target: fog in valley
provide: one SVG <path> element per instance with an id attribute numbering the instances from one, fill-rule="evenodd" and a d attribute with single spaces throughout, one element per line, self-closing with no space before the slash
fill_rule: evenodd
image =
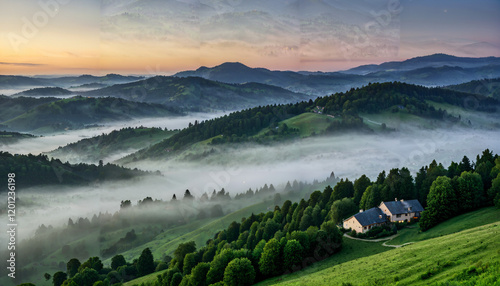
<path id="1" fill-rule="evenodd" d="M 224 113 L 191 113 L 186 116 L 159 118 L 143 118 L 132 121 L 122 122 L 112 122 L 104 124 L 98 127 L 54 133 L 35 138 L 23 140 L 9 145 L 0 145 L 1 150 L 15 154 L 26 154 L 30 153 L 35 155 L 48 152 L 71 143 L 87 138 L 109 133 L 115 130 L 127 127 L 137 127 L 141 126 L 148 127 L 157 127 L 166 128 L 170 130 L 175 129 L 182 129 L 188 126 L 190 122 L 212 119 L 224 115 Z M 104 162 L 108 162 L 119 159 L 119 155 L 112 158 L 104 158 Z M 130 150 L 130 152 L 119 154 L 124 156 L 137 150 Z M 71 163 L 79 163 L 82 161 L 72 159 Z M 61 161 L 66 161 L 63 157 Z"/>
<path id="2" fill-rule="evenodd" d="M 486 148 L 496 152 L 500 151 L 500 133 L 493 131 L 476 131 L 471 129 L 441 130 L 418 130 L 377 135 L 351 134 L 303 139 L 271 146 L 251 144 L 243 144 L 224 146 L 214 146 L 214 153 L 198 160 L 189 161 L 176 159 L 152 161 L 140 161 L 125 167 L 162 172 L 161 176 L 148 176 L 128 181 L 98 183 L 88 187 L 40 187 L 18 190 L 17 194 L 20 201 L 17 206 L 19 225 L 19 237 L 26 238 L 32 235 L 40 224 L 60 226 L 67 222 L 69 218 L 90 217 L 100 212 L 115 212 L 119 209 L 121 200 L 131 200 L 132 204 L 147 197 L 169 201 L 174 193 L 179 200 L 188 188 L 197 199 L 206 192 L 210 195 L 214 189 L 218 191 L 223 187 L 232 197 L 251 188 L 255 190 L 267 184 L 273 184 L 279 192 L 288 181 L 323 181 L 333 171 L 337 177 L 344 177 L 354 180 L 364 173 L 374 181 L 379 172 L 393 168 L 408 167 L 414 176 L 419 168 L 430 163 L 434 159 L 447 167 L 452 160 L 458 163 L 465 154 L 472 160 Z M 33 139 L 33 143 L 24 142 L 17 146 L 10 146 L 16 150 L 35 153 L 48 150 L 63 142 L 72 142 L 84 133 L 87 137 L 94 133 L 102 133 L 104 129 L 73 132 L 63 135 Z M 170 128 L 180 128 L 195 118 L 191 117 L 154 121 L 145 121 L 133 123 L 139 125 L 148 123 Z M 233 201 L 224 207 L 225 212 L 238 209 Z M 1 200 L 6 200 L 4 192 Z M 2 232 L 2 240 L 6 236 Z"/>

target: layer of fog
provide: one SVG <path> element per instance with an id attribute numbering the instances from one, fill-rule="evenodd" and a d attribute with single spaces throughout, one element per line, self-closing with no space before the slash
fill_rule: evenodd
<path id="1" fill-rule="evenodd" d="M 29 236 L 41 224 L 60 225 L 67 222 L 68 218 L 89 217 L 98 212 L 113 212 L 119 210 L 120 200 L 131 200 L 134 204 L 148 196 L 166 201 L 170 200 L 174 193 L 179 199 L 187 188 L 198 199 L 203 193 L 223 188 L 233 196 L 250 188 L 254 190 L 266 184 L 272 184 L 277 187 L 294 180 L 312 181 L 325 179 L 333 171 L 337 177 L 348 177 L 352 181 L 364 173 L 374 180 L 380 171 L 407 166 L 414 174 L 418 169 L 435 159 L 447 167 L 451 161 L 460 161 L 465 154 L 472 160 L 486 148 L 496 153 L 500 152 L 500 133 L 491 131 L 420 131 L 409 134 L 363 135 L 350 135 L 312 138 L 276 146 L 242 145 L 238 147 L 218 147 L 217 153 L 196 162 L 168 160 L 141 162 L 131 166 L 149 170 L 161 170 L 163 177 L 148 177 L 138 180 L 103 184 L 94 187 L 72 188 L 36 188 L 17 191 L 23 204 L 18 207 L 20 226 L 20 236 Z"/>
<path id="2" fill-rule="evenodd" d="M 316 179 L 321 180 L 325 178 L 333 171 L 336 176 L 354 178 L 364 174 L 373 179 L 383 170 L 394 168 L 407 167 L 414 173 L 435 159 L 446 167 L 453 161 L 460 161 L 465 154 L 473 159 L 486 148 L 500 153 L 500 133 L 492 131 L 474 131 L 470 129 L 450 131 L 417 131 L 406 134 L 397 133 L 381 135 L 362 135 L 352 134 L 330 137 L 319 137 L 300 140 L 275 146 L 249 145 L 232 145 L 232 147 L 222 147 L 214 146 L 216 153 L 196 162 L 187 162 L 172 160 L 136 162 L 132 166 L 147 170 L 159 170 L 179 186 L 194 190 L 196 194 L 208 192 L 217 186 L 241 193 L 250 187 L 260 187 L 266 183 L 282 183 L 296 179 L 310 181 Z"/>
<path id="3" fill-rule="evenodd" d="M 7 88 L 0 88 L 0 95 L 3 95 L 10 96 L 17 93 L 25 91 L 30 89 L 37 88 L 42 88 L 46 86 L 28 86 L 26 87 Z"/>
<path id="4" fill-rule="evenodd" d="M 50 135 L 34 138 L 24 139 L 13 144 L 5 145 L 0 145 L 1 150 L 16 154 L 26 154 L 30 153 L 35 155 L 52 151 L 62 146 L 87 138 L 109 133 L 115 130 L 127 127 L 137 127 L 141 126 L 148 127 L 158 127 L 170 129 L 181 129 L 187 127 L 190 122 L 192 123 L 196 120 L 200 121 L 222 116 L 224 113 L 192 113 L 187 116 L 156 118 L 145 118 L 124 122 L 116 122 L 104 124 L 102 126 L 78 130 L 60 132 Z M 123 153 L 118 155 L 124 156 L 136 150 L 131 150 L 127 154 Z M 109 161 L 120 158 L 114 155 Z"/>

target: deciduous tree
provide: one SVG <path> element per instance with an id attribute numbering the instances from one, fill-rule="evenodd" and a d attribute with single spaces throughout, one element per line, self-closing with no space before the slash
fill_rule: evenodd
<path id="1" fill-rule="evenodd" d="M 139 276 L 143 276 L 154 272 L 155 268 L 153 256 L 149 248 L 145 248 L 142 252 L 138 260 L 136 265 L 138 274 Z"/>
<path id="2" fill-rule="evenodd" d="M 229 263 L 225 269 L 224 274 L 224 284 L 230 286 L 243 286 L 252 285 L 255 279 L 256 274 L 253 266 L 250 260 L 246 258 L 236 258 Z"/>

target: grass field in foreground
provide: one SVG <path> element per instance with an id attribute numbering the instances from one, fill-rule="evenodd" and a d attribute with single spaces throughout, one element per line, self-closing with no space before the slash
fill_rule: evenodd
<path id="1" fill-rule="evenodd" d="M 467 277 L 477 275 L 479 269 L 485 265 L 491 266 L 482 277 L 473 277 L 473 279 L 483 280 L 480 285 L 499 285 L 500 243 L 500 224 L 497 222 L 451 234 L 418 242 L 404 247 L 389 250 L 384 252 L 355 259 L 339 264 L 334 264 L 330 259 L 317 263 L 325 265 L 312 266 L 325 269 L 318 271 L 311 271 L 307 269 L 288 275 L 267 280 L 257 285 L 341 285 L 345 283 L 352 283 L 346 285 L 426 285 L 444 283 L 449 280 L 455 280 L 456 285 L 462 285 L 457 277 L 463 276 Z"/>
<path id="2" fill-rule="evenodd" d="M 399 231 L 399 235 L 386 244 L 391 245 L 400 245 L 404 243 L 420 241 L 432 238 L 454 233 L 475 227 L 480 226 L 499 221 L 500 219 L 500 209 L 495 207 L 487 207 L 481 209 L 460 215 L 441 223 L 425 232 L 420 232 L 420 229 L 417 224 L 413 225 L 412 228 L 405 228 Z"/>

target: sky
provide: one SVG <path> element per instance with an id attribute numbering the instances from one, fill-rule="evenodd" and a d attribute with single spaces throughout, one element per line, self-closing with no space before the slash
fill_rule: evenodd
<path id="1" fill-rule="evenodd" d="M 467 1 L 463 0 L 215 0 L 34 0 L 16 1 L 0 0 L 0 74 L 34 75 L 49 74 L 91 74 L 100 75 L 109 73 L 132 74 L 169 74 L 202 66 L 215 66 L 225 62 L 241 62 L 251 67 L 262 67 L 278 70 L 338 71 L 365 64 L 379 63 L 438 53 L 471 57 L 500 56 L 500 1 L 494 0 Z"/>

